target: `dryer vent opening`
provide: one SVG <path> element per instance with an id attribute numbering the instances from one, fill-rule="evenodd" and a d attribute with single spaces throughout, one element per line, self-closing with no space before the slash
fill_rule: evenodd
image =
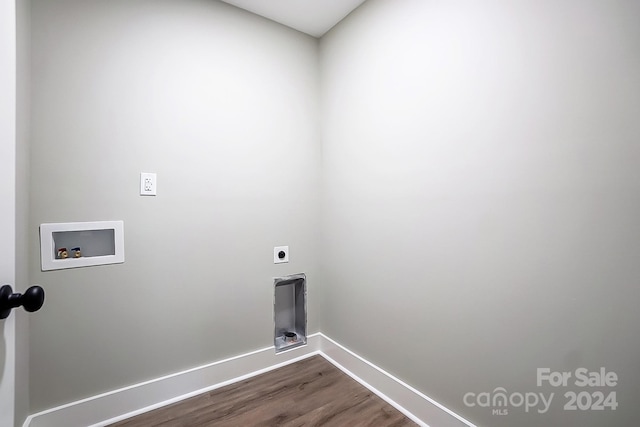
<path id="1" fill-rule="evenodd" d="M 287 276 L 274 279 L 274 320 L 275 324 L 274 333 L 274 344 L 276 353 L 292 348 L 305 345 L 307 341 L 306 285 L 306 277 L 303 273 L 298 275 Z"/>

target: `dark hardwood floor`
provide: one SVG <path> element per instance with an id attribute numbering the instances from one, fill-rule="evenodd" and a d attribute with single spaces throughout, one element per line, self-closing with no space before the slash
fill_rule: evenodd
<path id="1" fill-rule="evenodd" d="M 284 426 L 288 427 L 309 426 L 360 426 L 383 427 L 415 426 L 416 424 L 371 392 L 332 365 L 319 355 L 258 376 L 116 423 L 111 427 L 142 427 L 159 426 L 166 427 L 189 426 L 232 426 L 236 427 L 269 426 Z"/>

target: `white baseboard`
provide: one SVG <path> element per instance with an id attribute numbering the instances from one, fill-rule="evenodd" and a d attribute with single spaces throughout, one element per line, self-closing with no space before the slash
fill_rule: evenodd
<path id="1" fill-rule="evenodd" d="M 221 387 L 295 362 L 319 353 L 321 337 L 318 333 L 307 337 L 307 345 L 276 354 L 273 346 L 156 379 L 109 392 L 50 409 L 31 415 L 25 421 L 22 427 L 100 427 Z"/>
<path id="2" fill-rule="evenodd" d="M 397 409 L 419 425 L 427 427 L 476 427 L 475 425 L 427 396 L 328 337 L 321 333 L 321 341 L 320 354 L 326 359 L 347 374 Z"/>
<path id="3" fill-rule="evenodd" d="M 276 354 L 273 346 L 185 371 L 127 387 L 43 411 L 29 416 L 22 427 L 101 427 L 239 381 L 246 379 L 318 354 L 322 355 L 330 362 L 399 410 L 419 425 L 437 427 L 475 427 L 473 424 L 334 341 L 320 332 L 308 337 L 307 345 Z"/>

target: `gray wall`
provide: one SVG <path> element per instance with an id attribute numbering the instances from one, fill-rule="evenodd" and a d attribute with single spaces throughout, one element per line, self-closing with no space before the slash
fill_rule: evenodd
<path id="1" fill-rule="evenodd" d="M 31 316 L 31 412 L 221 359 L 273 345 L 273 277 L 306 271 L 309 285 L 309 332 L 318 331 L 317 252 L 319 161 L 317 40 L 216 1 L 34 0 L 32 8 L 32 47 L 31 280 L 44 286 L 48 297 L 44 309 Z M 37 229 L 42 222 L 125 220 L 125 264 L 41 273 L 39 262 Z M 139 197 L 139 172 L 158 173 L 158 197 Z M 290 245 L 290 264 L 273 265 L 273 246 Z"/>
<path id="2" fill-rule="evenodd" d="M 322 331 L 481 426 L 582 425 L 640 425 L 633 408 L 640 389 L 637 313 L 640 241 L 639 103 L 640 79 L 640 11 L 636 2 L 608 1 L 439 2 L 418 0 L 370 0 L 321 40 L 319 54 L 316 40 L 211 0 L 126 1 L 34 0 L 32 37 L 31 280 L 47 290 L 47 305 L 31 318 L 31 412 L 272 344 L 272 277 L 300 272 L 308 273 L 310 332 Z M 508 417 L 491 416 L 489 410 L 465 407 L 462 395 L 504 387 L 509 391 L 535 391 L 535 369 L 541 367 L 570 371 L 583 366 L 594 370 L 602 366 L 619 374 L 617 412 L 563 413 L 564 389 L 557 392 L 550 416 L 512 412 Z M 43 222 L 124 219 L 126 264 L 42 273 L 39 268 L 37 226 Z M 136 194 L 140 171 L 158 172 L 159 196 L 145 199 Z M 291 246 L 291 264 L 272 265 L 272 246 Z"/>
<path id="3" fill-rule="evenodd" d="M 595 0 L 446 2 L 415 0 L 369 0 L 321 40 L 323 147 L 322 282 L 327 304 L 322 314 L 322 331 L 455 411 L 483 426 L 640 426 L 637 398 L 640 394 L 640 347 L 638 338 L 640 287 L 640 144 L 640 2 Z M 552 390 L 535 386 L 538 367 L 570 372 L 580 367 L 615 371 L 621 380 L 616 388 L 619 406 L 615 412 L 564 412 L 564 392 L 585 390 L 574 386 Z M 556 392 L 550 415 L 525 414 L 522 409 L 509 409 L 509 416 L 492 416 L 490 409 L 465 407 L 462 399 L 466 392 L 491 392 L 498 386 L 512 392 Z"/>

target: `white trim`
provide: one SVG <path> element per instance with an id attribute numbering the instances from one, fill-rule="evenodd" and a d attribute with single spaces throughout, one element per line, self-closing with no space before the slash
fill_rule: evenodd
<path id="1" fill-rule="evenodd" d="M 273 346 L 162 377 L 91 397 L 53 408 L 31 415 L 25 421 L 22 427 L 95 427 L 102 426 L 176 402 L 210 390 L 255 376 L 314 355 L 319 354 L 321 336 L 318 334 L 308 336 L 307 345 L 277 354 Z"/>
<path id="2" fill-rule="evenodd" d="M 0 234 L 2 241 L 2 248 L 0 248 L 0 285 L 15 284 L 16 262 L 15 255 L 16 233 L 16 165 L 17 129 L 16 124 L 17 114 L 16 110 L 17 84 L 16 78 L 17 60 L 17 45 L 16 0 L 0 0 L 0 94 L 0 174 L 0 201 L 2 208 L 0 215 Z M 0 425 L 14 425 L 16 416 L 15 412 L 16 394 L 16 314 L 12 314 L 5 320 L 0 320 Z"/>
<path id="3" fill-rule="evenodd" d="M 323 334 L 317 333 L 308 336 L 307 345 L 276 354 L 273 346 L 240 355 L 91 397 L 40 412 L 29 416 L 22 427 L 102 427 L 194 396 L 221 387 L 261 374 L 318 354 L 400 411 L 419 425 L 429 427 L 426 420 L 434 427 L 477 427 L 472 423 Z"/>
<path id="4" fill-rule="evenodd" d="M 477 427 L 472 423 L 421 392 L 392 375 L 320 332 L 322 337 L 321 346 L 321 355 L 330 362 L 384 400 L 421 426 L 448 427 Z"/>

